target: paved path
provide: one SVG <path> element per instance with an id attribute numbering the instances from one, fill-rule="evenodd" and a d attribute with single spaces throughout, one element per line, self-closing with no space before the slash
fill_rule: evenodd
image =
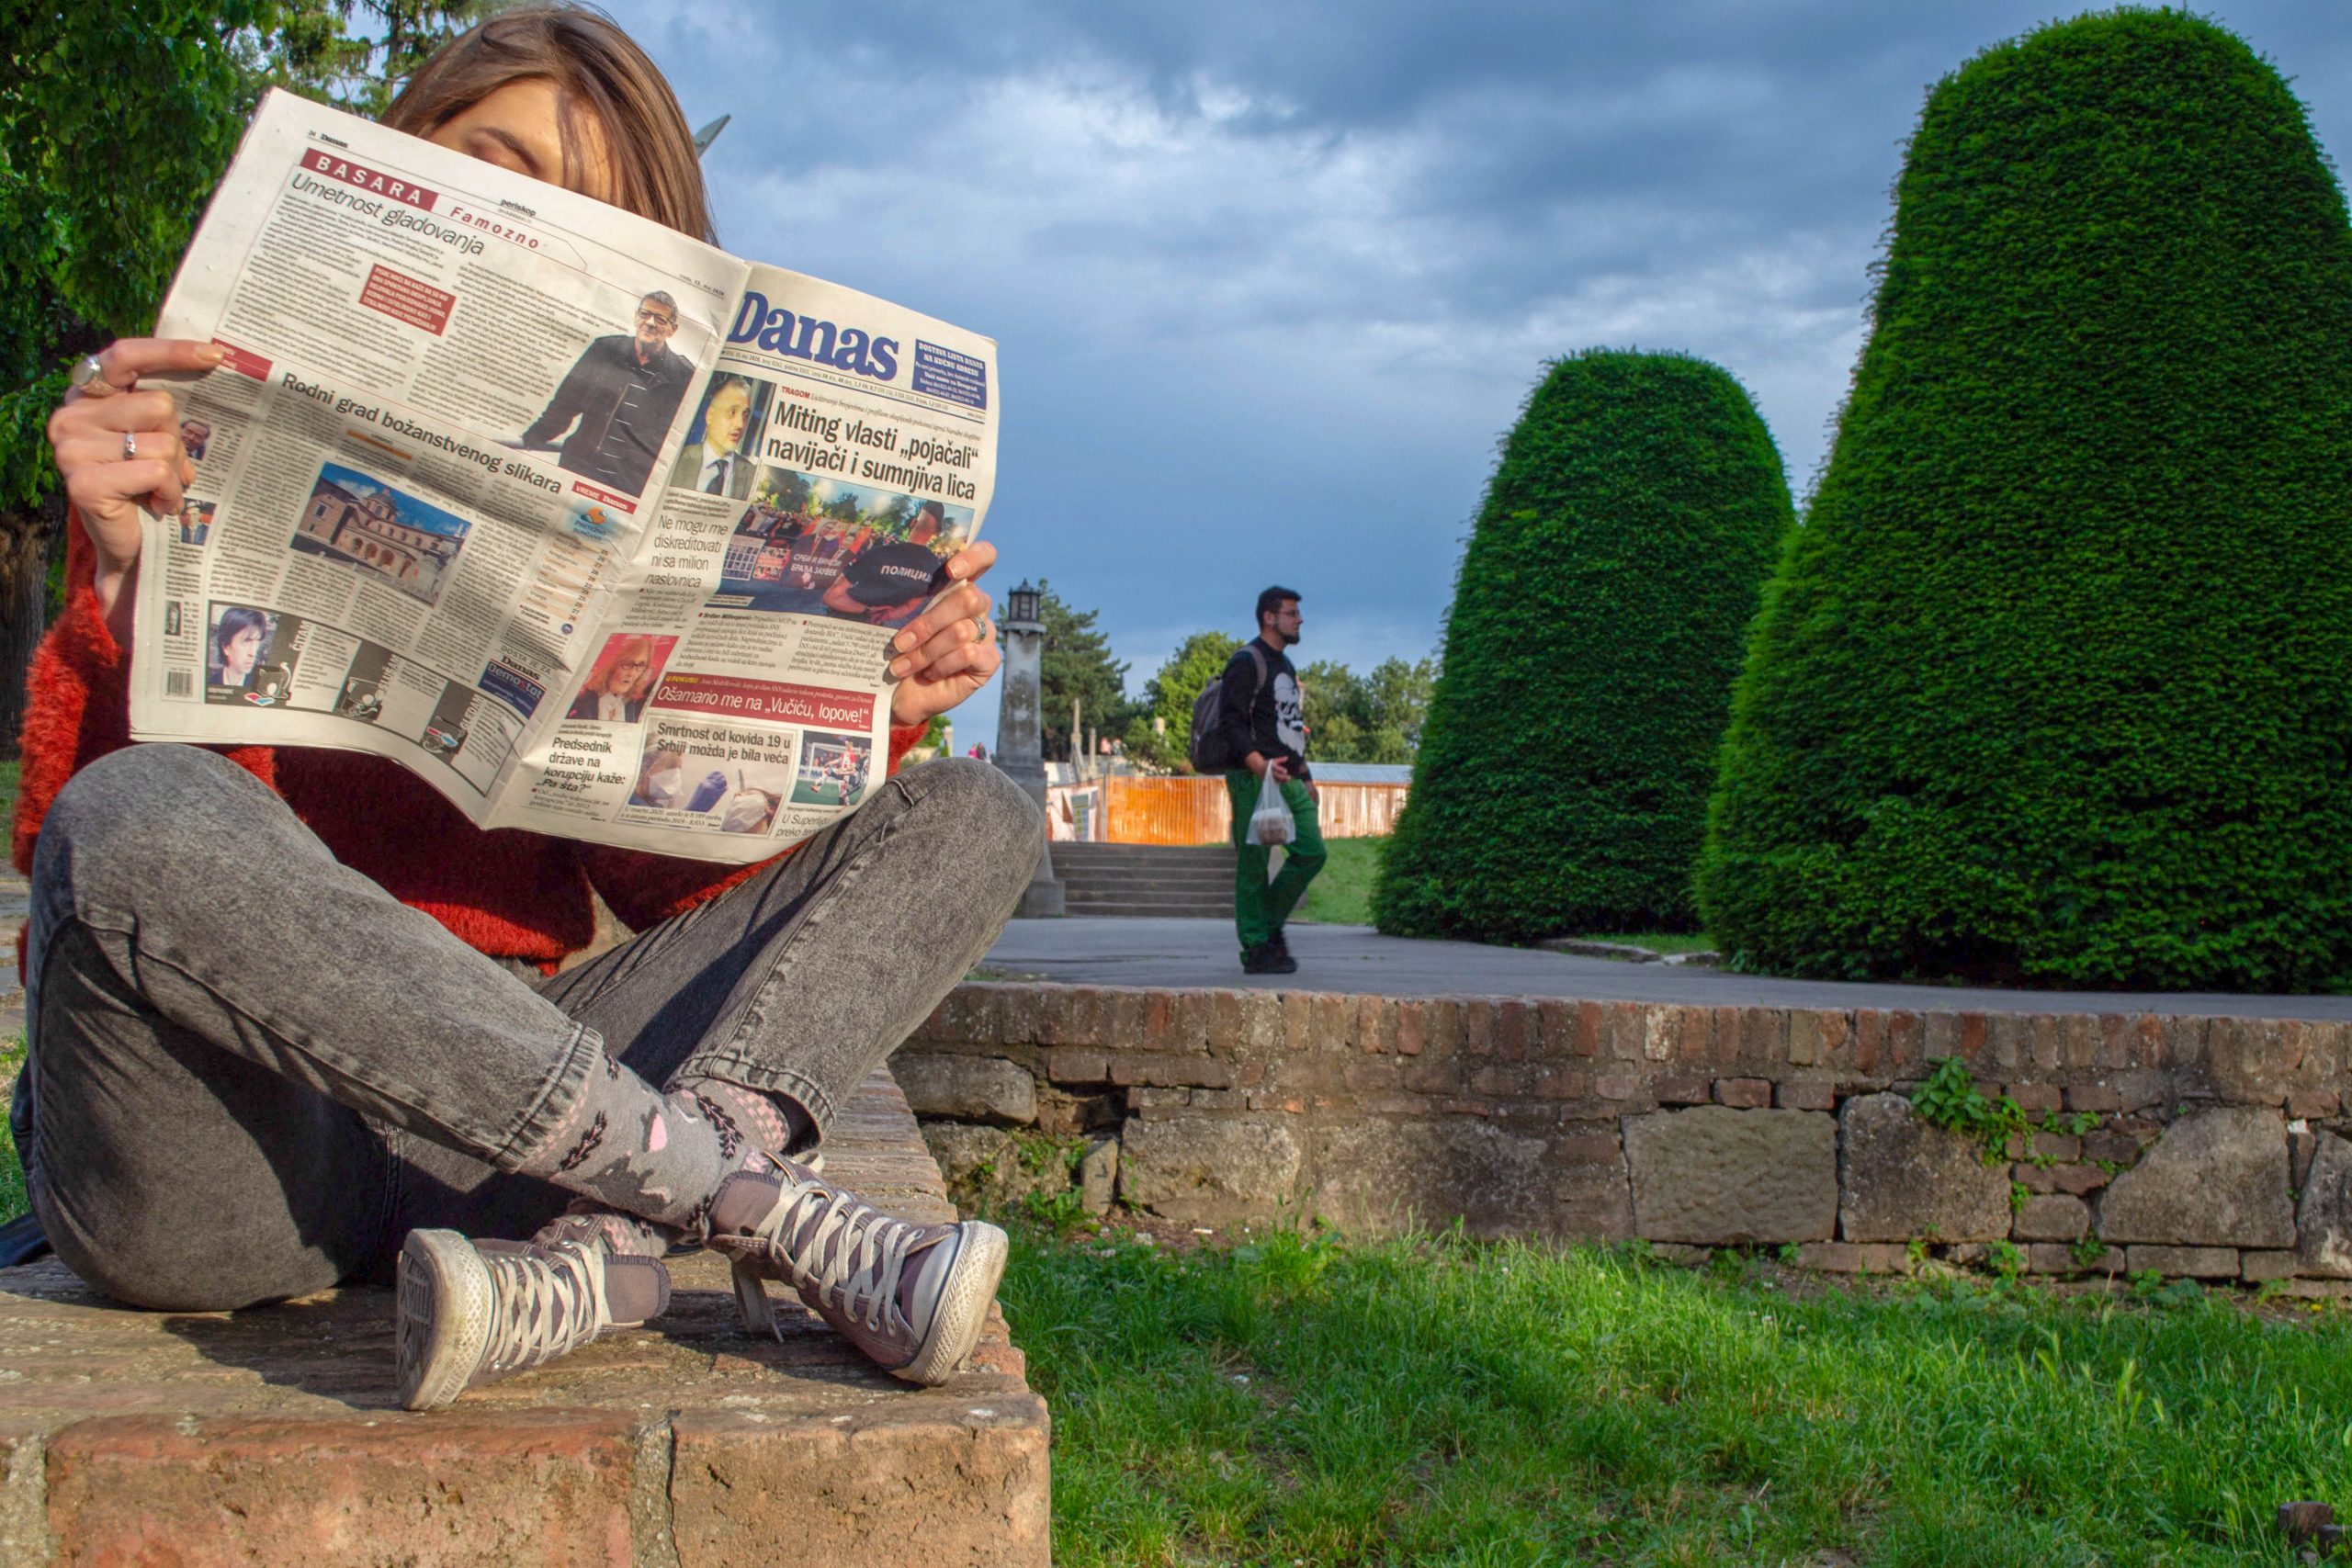
<path id="1" fill-rule="evenodd" d="M 1679 965 L 1638 964 L 1461 942 L 1383 938 L 1369 927 L 1292 924 L 1287 934 L 1301 968 L 1295 976 L 1241 975 L 1232 929 L 1224 921 L 1170 919 L 1013 919 L 984 962 L 999 973 L 1093 985 L 1242 987 L 1401 995 L 1461 994 L 1531 995 L 1702 1005 L 2020 1012 L 2146 1012 L 2352 1021 L 2352 997 L 2256 996 L 2192 993 L 2070 992 L 1780 980 Z"/>

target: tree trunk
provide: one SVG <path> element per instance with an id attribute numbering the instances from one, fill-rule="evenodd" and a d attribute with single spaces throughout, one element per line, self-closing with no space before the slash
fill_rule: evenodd
<path id="1" fill-rule="evenodd" d="M 62 548 L 64 511 L 62 491 L 51 495 L 33 510 L 0 510 L 0 761 L 16 760 L 25 712 L 26 681 L 31 660 L 49 621 L 48 581 L 52 557 Z"/>

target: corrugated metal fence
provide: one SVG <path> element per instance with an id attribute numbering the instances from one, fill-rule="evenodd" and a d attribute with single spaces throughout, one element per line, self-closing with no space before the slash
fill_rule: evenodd
<path id="1" fill-rule="evenodd" d="M 1048 789 L 1050 834 L 1055 840 L 1139 844 L 1192 845 L 1227 842 L 1231 833 L 1230 804 L 1223 779 L 1193 776 L 1153 777 L 1114 775 L 1078 784 L 1055 784 Z M 1390 833 L 1409 789 L 1407 784 L 1318 782 L 1321 830 L 1326 838 L 1382 836 Z"/>

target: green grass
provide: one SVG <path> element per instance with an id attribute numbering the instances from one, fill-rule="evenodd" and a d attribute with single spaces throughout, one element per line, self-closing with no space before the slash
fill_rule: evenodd
<path id="1" fill-rule="evenodd" d="M 0 1224 L 26 1213 L 28 1205 L 23 1172 L 6 1118 L 6 1097 L 0 1094 Z M 11 1083 L 24 1063 L 27 1046 L 23 1035 L 12 1035 L 0 1040 L 0 1084 Z M 14 764 L 8 770 L 13 782 Z"/>
<path id="2" fill-rule="evenodd" d="M 1227 1252 L 1170 1253 L 1123 1240 L 1058 1241 L 1033 1227 L 1018 1235 L 1001 1300 L 1053 1413 L 1056 1561 L 1060 1564 L 1402 1564 L 2186 1565 L 2290 1562 L 2272 1524 L 2276 1502 L 2300 1497 L 2352 1502 L 2352 1328 L 2341 1312 L 2271 1317 L 2184 1287 L 2126 1302 L 1969 1280 L 1826 1288 L 1752 1264 L 1695 1273 L 1645 1261 L 1637 1253 L 1433 1241 L 1347 1245 L 1280 1234 Z"/>
<path id="3" fill-rule="evenodd" d="M 1576 940 L 1643 947 L 1663 954 L 1712 951 L 1714 946 L 1713 939 L 1705 932 L 1603 932 L 1577 933 Z"/>
<path id="4" fill-rule="evenodd" d="M 1315 923 L 1370 924 L 1373 885 L 1382 855 L 1389 840 L 1385 837 L 1326 840 L 1329 859 L 1323 870 L 1309 886 L 1302 905 L 1293 918 Z"/>

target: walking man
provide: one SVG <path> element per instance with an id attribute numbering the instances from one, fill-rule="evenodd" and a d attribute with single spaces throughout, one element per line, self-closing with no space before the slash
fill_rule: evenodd
<path id="1" fill-rule="evenodd" d="M 1300 640 L 1302 623 L 1297 592 L 1275 585 L 1261 592 L 1257 602 L 1258 636 L 1236 653 L 1220 679 L 1226 755 L 1240 760 L 1226 775 L 1238 853 L 1235 909 L 1245 974 L 1289 974 L 1296 971 L 1283 932 L 1285 920 L 1328 858 L 1319 831 L 1317 797 L 1306 767 L 1302 698 L 1295 671 L 1284 650 Z M 1296 822 L 1296 836 L 1287 847 L 1282 872 L 1268 883 L 1269 847 L 1254 842 L 1248 829 L 1261 787 L 1279 787 Z"/>

